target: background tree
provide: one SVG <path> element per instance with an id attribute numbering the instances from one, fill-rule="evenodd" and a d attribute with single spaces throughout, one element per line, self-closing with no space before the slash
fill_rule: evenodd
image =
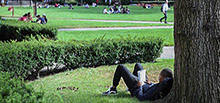
<path id="1" fill-rule="evenodd" d="M 174 5 L 174 13 L 175 17 L 174 24 L 174 30 L 175 52 L 175 57 L 174 72 L 175 78 L 173 88 L 171 92 L 168 96 L 161 100 L 160 100 L 154 102 L 159 102 L 164 103 L 165 101 L 168 103 L 220 103 L 220 0 L 175 0 Z"/>

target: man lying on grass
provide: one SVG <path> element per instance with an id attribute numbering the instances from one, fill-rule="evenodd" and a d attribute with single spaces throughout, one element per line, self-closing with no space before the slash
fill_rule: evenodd
<path id="1" fill-rule="evenodd" d="M 172 88 L 173 79 L 173 75 L 171 70 L 169 69 L 164 69 L 160 72 L 159 77 L 159 83 L 155 84 L 150 82 L 146 75 L 146 82 L 144 83 L 138 81 L 138 76 L 137 78 L 138 72 L 139 70 L 143 70 L 143 66 L 139 63 L 137 63 L 134 68 L 133 74 L 123 65 L 121 64 L 117 66 L 114 76 L 113 81 L 113 86 L 110 87 L 107 91 L 102 93 L 104 95 L 116 94 L 117 93 L 117 89 L 116 89 L 119 83 L 121 76 L 124 80 L 124 81 L 128 88 L 131 94 L 131 96 L 136 96 L 140 101 L 147 100 L 154 100 L 159 99 L 164 97 L 169 93 L 171 88 Z"/>

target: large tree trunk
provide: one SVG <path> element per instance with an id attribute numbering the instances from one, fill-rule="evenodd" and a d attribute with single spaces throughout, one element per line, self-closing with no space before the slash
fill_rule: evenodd
<path id="1" fill-rule="evenodd" d="M 174 71 L 175 75 L 174 93 L 174 100 L 180 103 L 220 103 L 220 0 L 175 0 L 175 20 L 174 29 L 175 51 L 175 60 Z"/>
<path id="2" fill-rule="evenodd" d="M 178 103 L 220 103 L 220 0 L 174 0 L 174 13 L 175 17 L 174 24 L 174 31 L 175 51 L 174 80 L 173 88 L 170 94 L 162 100 L 155 101 L 155 102 Z"/>

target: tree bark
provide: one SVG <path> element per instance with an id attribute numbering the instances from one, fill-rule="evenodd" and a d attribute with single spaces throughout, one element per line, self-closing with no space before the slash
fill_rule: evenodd
<path id="1" fill-rule="evenodd" d="M 174 82 L 173 87 L 171 92 L 168 96 L 163 99 L 155 101 L 153 102 L 170 103 L 220 103 L 220 0 L 175 0 L 174 5 L 174 29 L 175 53 L 174 76 Z"/>

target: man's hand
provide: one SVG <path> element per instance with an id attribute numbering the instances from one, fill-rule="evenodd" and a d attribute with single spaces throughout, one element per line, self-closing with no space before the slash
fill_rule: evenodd
<path id="1" fill-rule="evenodd" d="M 138 81 L 137 84 L 138 87 L 142 86 L 144 84 L 142 82 Z"/>
<path id="2" fill-rule="evenodd" d="M 150 84 L 152 83 L 148 80 L 144 81 L 148 84 Z"/>
<path id="3" fill-rule="evenodd" d="M 165 12 L 162 13 L 165 14 Z"/>

